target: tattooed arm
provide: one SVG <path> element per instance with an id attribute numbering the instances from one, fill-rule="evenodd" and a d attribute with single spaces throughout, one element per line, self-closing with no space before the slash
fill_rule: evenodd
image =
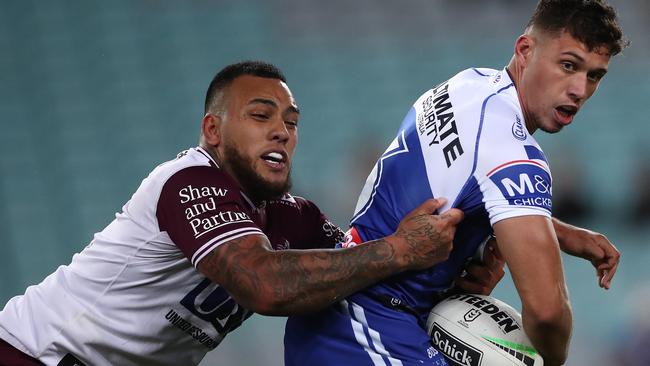
<path id="1" fill-rule="evenodd" d="M 224 287 L 239 304 L 253 311 L 268 315 L 293 315 L 317 310 L 391 275 L 407 270 L 427 268 L 446 259 L 451 251 L 455 227 L 462 218 L 462 212 L 454 208 L 440 215 L 430 214 L 445 204 L 443 198 L 427 201 L 404 218 L 393 235 L 345 249 L 301 250 L 274 251 L 265 236 L 257 235 L 244 236 L 219 246 L 198 264 L 199 271 L 215 282 Z"/>

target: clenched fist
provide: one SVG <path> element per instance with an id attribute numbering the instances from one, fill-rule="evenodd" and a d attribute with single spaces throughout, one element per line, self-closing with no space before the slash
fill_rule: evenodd
<path id="1" fill-rule="evenodd" d="M 461 210 L 453 208 L 438 215 L 432 214 L 446 203 L 446 199 L 441 198 L 427 200 L 402 219 L 395 233 L 391 236 L 394 240 L 397 256 L 402 258 L 405 267 L 412 270 L 428 268 L 447 259 L 453 247 L 453 240 L 458 223 L 463 219 L 464 215 Z"/>

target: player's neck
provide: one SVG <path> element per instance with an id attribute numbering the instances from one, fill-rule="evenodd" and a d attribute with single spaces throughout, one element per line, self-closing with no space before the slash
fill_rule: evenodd
<path id="1" fill-rule="evenodd" d="M 524 120 L 525 125 L 528 131 L 531 135 L 535 132 L 537 128 L 535 127 L 534 120 L 533 116 L 528 112 L 526 101 L 522 88 L 520 87 L 520 83 L 523 71 L 523 69 L 516 59 L 514 55 L 506 68 L 506 72 L 507 72 L 515 87 L 522 112 Z"/>
<path id="2" fill-rule="evenodd" d="M 199 145 L 203 150 L 207 152 L 217 165 L 221 167 L 222 166 L 222 162 L 219 156 L 218 152 L 216 148 L 209 145 L 202 141 L 201 141 Z"/>

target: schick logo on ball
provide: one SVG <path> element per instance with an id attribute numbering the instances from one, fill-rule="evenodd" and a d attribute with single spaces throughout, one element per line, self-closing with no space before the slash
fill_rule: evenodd
<path id="1" fill-rule="evenodd" d="M 446 331 L 438 324 L 434 322 L 432 329 L 432 339 L 437 349 L 445 355 L 454 365 L 467 366 L 480 366 L 483 357 L 483 353 L 477 349 L 458 339 Z"/>

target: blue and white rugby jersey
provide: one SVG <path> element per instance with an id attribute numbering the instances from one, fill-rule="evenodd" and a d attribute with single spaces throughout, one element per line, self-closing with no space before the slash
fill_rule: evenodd
<path id="1" fill-rule="evenodd" d="M 534 215 L 551 216 L 551 176 L 547 161 L 537 142 L 527 132 L 514 85 L 506 70 L 478 69 L 467 69 L 422 95 L 415 103 L 403 121 L 397 135 L 373 168 L 360 195 L 351 224 L 357 231 L 362 241 L 380 238 L 393 233 L 404 216 L 428 198 L 445 197 L 449 201 L 441 211 L 454 207 L 464 210 L 465 218 L 459 226 L 454 241 L 454 248 L 448 260 L 424 271 L 403 273 L 366 290 L 364 294 L 387 295 L 400 300 L 419 312 L 424 318 L 435 300 L 435 295 L 448 288 L 465 263 L 492 232 L 492 225 L 499 221 L 517 216 Z M 365 304 L 363 292 L 351 297 Z"/>

